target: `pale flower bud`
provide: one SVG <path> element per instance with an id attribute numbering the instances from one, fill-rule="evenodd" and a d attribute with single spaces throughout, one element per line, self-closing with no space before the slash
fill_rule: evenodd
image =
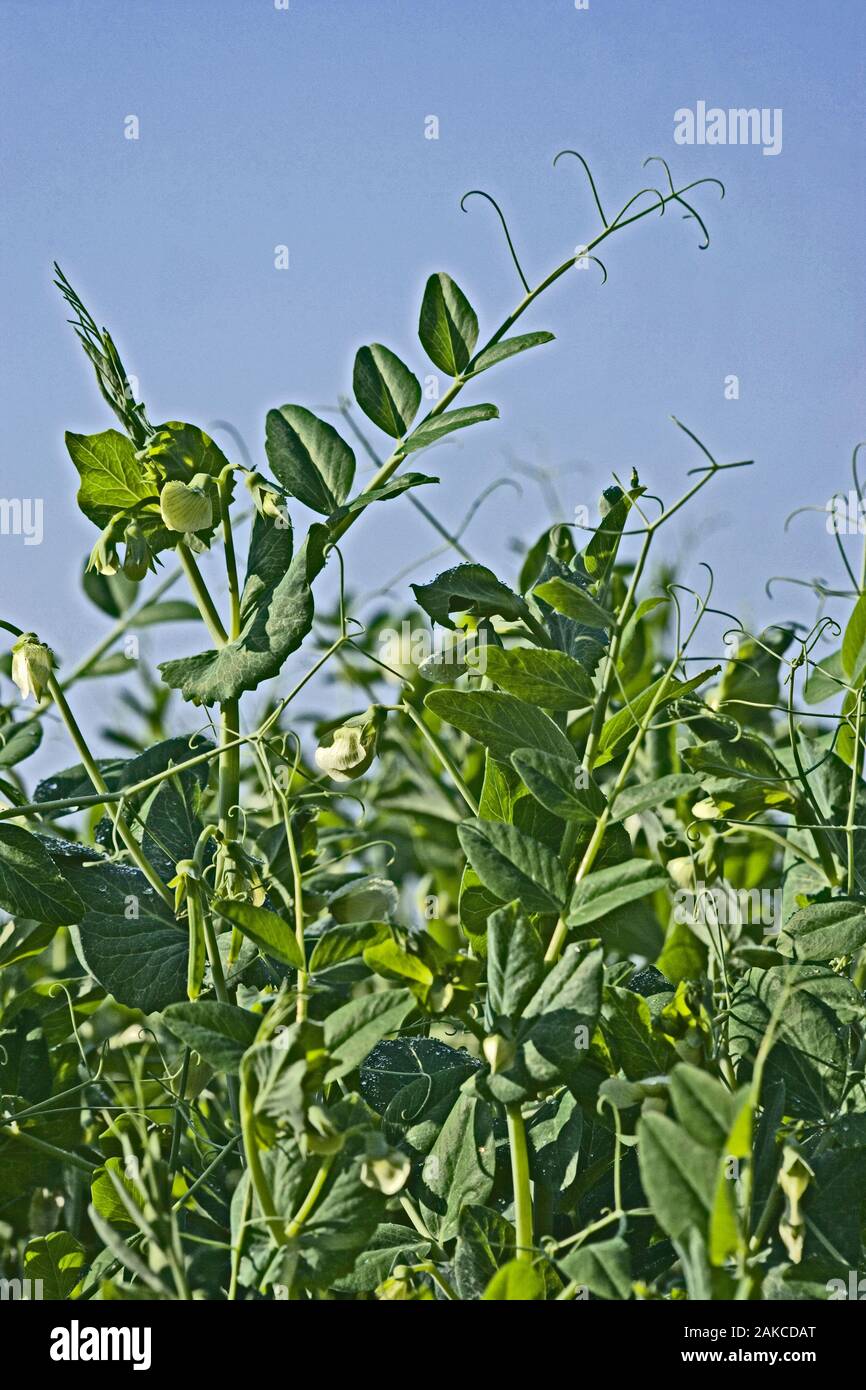
<path id="1" fill-rule="evenodd" d="M 24 633 L 12 647 L 12 678 L 20 692 L 22 699 L 27 699 L 31 693 L 37 702 L 41 700 L 55 664 L 53 654 L 47 646 L 39 641 L 34 633 Z"/>
<path id="2" fill-rule="evenodd" d="M 318 766 L 336 782 L 348 782 L 361 776 L 370 768 L 375 757 L 379 730 L 385 716 L 385 711 L 373 705 L 365 714 L 330 731 L 323 735 L 315 754 L 315 760 Z"/>
<path id="3" fill-rule="evenodd" d="M 197 532 L 209 528 L 213 521 L 213 510 L 211 501 L 203 487 L 174 480 L 166 483 L 160 494 L 160 510 L 164 523 L 169 530 L 185 533 Z M 195 483 L 201 475 L 196 475 Z"/>

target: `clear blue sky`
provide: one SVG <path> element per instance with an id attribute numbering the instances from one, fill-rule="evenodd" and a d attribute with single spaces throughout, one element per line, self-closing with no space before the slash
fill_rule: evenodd
<path id="1" fill-rule="evenodd" d="M 2 479 L 0 495 L 45 498 L 45 544 L 28 548 L 16 537 L 0 537 L 0 590 L 4 615 L 41 631 L 71 661 L 102 632 L 101 620 L 74 591 L 76 571 L 95 534 L 73 505 L 74 474 L 62 444 L 63 429 L 94 431 L 111 425 L 50 281 L 55 256 L 98 318 L 112 329 L 154 419 L 232 420 L 261 459 L 265 410 L 288 400 L 317 408 L 348 388 L 358 345 L 381 340 L 426 371 L 414 334 L 421 289 L 430 271 L 447 269 L 468 293 L 489 332 L 520 297 L 491 207 L 476 199 L 463 215 L 459 195 L 480 186 L 501 200 L 532 283 L 594 233 L 595 211 L 575 160 L 550 168 L 563 145 L 588 156 L 609 209 L 618 206 L 645 181 L 644 155 L 668 156 L 679 179 L 720 176 L 729 195 L 701 194 L 713 245 L 699 252 L 697 227 L 672 215 L 644 221 L 607 245 L 608 285 L 591 272 L 567 276 L 524 324 L 555 331 L 558 343 L 488 374 L 474 398 L 498 402 L 503 418 L 426 457 L 422 466 L 444 479 L 435 505 L 450 523 L 492 478 L 515 475 L 514 458 L 565 470 L 558 485 L 564 508 L 593 503 L 611 470 L 637 466 L 652 489 L 671 499 L 696 459 L 667 417 L 676 412 L 724 460 L 754 456 L 757 469 L 720 478 L 676 535 L 688 575 L 705 555 L 715 563 L 718 602 L 754 624 L 770 615 L 762 583 L 772 573 L 842 577 L 821 517 L 801 518 L 784 537 L 785 514 L 847 485 L 850 450 L 863 435 L 864 7 L 853 0 L 595 0 L 582 12 L 569 0 L 291 0 L 288 12 L 260 0 L 0 0 L 2 60 Z M 350 568 L 368 590 L 435 544 L 432 535 L 405 499 L 363 519 L 346 545 Z M 783 109 L 783 151 L 769 158 L 756 146 L 679 147 L 673 140 L 675 110 L 698 103 Z M 505 488 L 486 503 L 466 537 L 471 550 L 510 578 L 510 537 L 531 538 L 549 518 L 540 488 L 522 477 L 523 497 Z M 815 608 L 794 588 L 785 597 L 791 612 L 806 618 Z M 275 245 L 289 246 L 290 270 L 274 270 Z M 739 376 L 740 400 L 724 399 L 726 375 Z M 440 139 L 424 139 L 426 116 L 439 117 Z M 126 116 L 138 116 L 140 139 L 124 139 Z"/>

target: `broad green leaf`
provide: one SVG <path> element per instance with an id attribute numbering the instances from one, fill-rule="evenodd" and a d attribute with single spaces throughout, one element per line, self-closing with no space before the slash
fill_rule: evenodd
<path id="1" fill-rule="evenodd" d="M 218 1071 L 236 1072 L 244 1053 L 254 1042 L 261 1019 L 247 1010 L 228 1003 L 200 999 L 192 1003 L 180 1003 L 171 1005 L 164 1011 L 163 1020 L 172 1033 L 201 1056 L 206 1063 Z"/>
<path id="2" fill-rule="evenodd" d="M 433 714 L 460 729 L 487 747 L 492 757 L 500 762 L 507 762 L 513 752 L 529 747 L 576 760 L 576 755 L 567 737 L 547 714 L 531 705 L 508 694 L 487 691 L 467 692 L 452 690 L 434 690 L 425 697 L 425 705 Z"/>
<path id="3" fill-rule="evenodd" d="M 437 1077 L 445 1073 L 453 1090 L 459 1089 L 465 1079 L 482 1065 L 464 1050 L 451 1047 L 437 1039 L 422 1035 L 384 1040 L 378 1043 L 365 1058 L 359 1072 L 361 1093 L 366 1102 L 378 1113 L 386 1116 L 388 1121 L 398 1122 L 391 1107 L 397 1107 L 401 1135 L 405 1133 L 407 1121 L 414 1124 L 420 1121 L 427 1101 L 435 1088 Z M 417 1087 L 418 1106 L 402 1104 L 413 1087 Z M 448 1109 L 454 1103 L 452 1093 Z"/>
<path id="4" fill-rule="evenodd" d="M 113 1156 L 108 1158 L 104 1166 L 95 1171 L 91 1184 L 91 1201 L 98 1215 L 112 1225 L 134 1227 L 138 1226 L 117 1188 L 122 1188 L 136 1210 L 143 1212 L 146 1205 L 146 1198 L 136 1181 L 128 1173 L 123 1159 Z"/>
<path id="5" fill-rule="evenodd" d="M 612 821 L 621 821 L 627 818 L 662 806 L 681 797 L 690 797 L 702 787 L 701 778 L 693 774 L 670 774 L 653 781 L 624 788 L 617 796 L 613 805 Z"/>
<path id="6" fill-rule="evenodd" d="M 695 690 L 720 669 L 716 665 L 685 681 L 680 681 L 674 678 L 661 677 L 627 705 L 606 721 L 601 732 L 595 766 L 602 766 L 619 752 L 623 743 L 644 719 L 656 698 L 664 681 L 664 693 L 656 706 L 656 713 L 660 712 L 670 703 Z"/>
<path id="7" fill-rule="evenodd" d="M 544 973 L 544 949 L 536 929 L 512 904 L 493 913 L 489 918 L 487 943 L 488 947 L 487 972 L 488 993 L 487 1004 L 491 1025 L 495 1029 L 497 1017 L 519 1019 L 523 1009 L 542 981 Z"/>
<path id="8" fill-rule="evenodd" d="M 408 989 L 394 989 L 366 995 L 353 999 L 330 1014 L 325 1023 L 324 1039 L 332 1061 L 324 1081 L 330 1083 L 356 1069 L 377 1043 L 388 1034 L 398 1031 L 415 1006 L 414 998 Z"/>
<path id="9" fill-rule="evenodd" d="M 534 1263 L 523 1260 L 514 1259 L 500 1269 L 493 1277 L 483 1295 L 483 1301 L 544 1301 L 546 1297 L 546 1287 L 543 1275 Z"/>
<path id="10" fill-rule="evenodd" d="M 807 705 L 818 705 L 832 697 L 842 695 L 846 685 L 841 649 L 823 658 L 813 667 L 803 688 L 802 697 Z"/>
<path id="11" fill-rule="evenodd" d="M 353 375 L 353 388 L 358 404 L 367 416 L 384 432 L 394 438 L 400 438 L 406 434 L 417 412 L 421 399 L 421 388 L 417 379 L 395 354 L 380 344 L 374 344 L 360 348 L 355 359 Z"/>
<path id="12" fill-rule="evenodd" d="M 692 1227 L 706 1233 L 715 1192 L 718 1157 L 716 1152 L 695 1141 L 668 1116 L 657 1113 L 643 1114 L 638 1126 L 638 1155 L 642 1183 L 658 1223 L 671 1238 L 678 1240 Z"/>
<path id="13" fill-rule="evenodd" d="M 535 1112 L 527 1128 L 531 1173 L 536 1184 L 545 1184 L 555 1194 L 565 1191 L 574 1181 L 578 1172 L 584 1122 L 581 1106 L 572 1093 L 566 1089 L 544 1101 Z"/>
<path id="14" fill-rule="evenodd" d="M 475 313 L 462 291 L 448 275 L 440 272 L 429 277 L 425 289 L 420 313 L 419 336 L 422 344 L 434 364 L 450 376 L 455 377 L 462 373 L 472 355 L 478 336 L 478 321 Z"/>
<path id="15" fill-rule="evenodd" d="M 854 607 L 844 632 L 841 650 L 841 664 L 845 677 L 857 687 L 861 686 L 866 662 L 866 595 L 861 595 Z"/>
<path id="16" fill-rule="evenodd" d="M 534 586 L 533 594 L 548 604 L 557 612 L 571 619 L 594 628 L 611 629 L 615 623 L 615 616 L 590 595 L 586 589 L 561 577 L 555 577 Z"/>
<path id="17" fill-rule="evenodd" d="M 86 905 L 84 914 L 70 931 L 75 951 L 84 968 L 121 1004 L 146 1013 L 159 1012 L 172 1003 L 187 999 L 188 931 L 177 923 L 173 914 L 139 871 L 117 863 L 94 862 L 94 853 L 52 842 L 50 854 Z"/>
<path id="18" fill-rule="evenodd" d="M 336 1281 L 335 1286 L 337 1292 L 355 1294 L 371 1293 L 390 1276 L 396 1266 L 421 1263 L 430 1257 L 431 1245 L 429 1241 L 424 1241 L 408 1226 L 383 1221 L 369 1239 L 356 1258 L 351 1272 Z"/>
<path id="19" fill-rule="evenodd" d="M 793 915 L 785 924 L 776 944 L 781 954 L 799 960 L 829 961 L 835 958 L 856 954 L 866 943 L 866 904 L 849 899 L 836 899 L 830 902 L 814 903 Z"/>
<path id="20" fill-rule="evenodd" d="M 517 621 L 530 616 L 526 602 L 515 594 L 486 567 L 476 564 L 462 564 L 440 574 L 427 585 L 411 585 L 418 605 L 440 626 L 456 628 L 449 615 L 453 612 L 465 612 L 477 617 L 499 616 L 511 621 Z M 486 644 L 480 648 L 480 660 L 490 653 L 491 647 Z"/>
<path id="21" fill-rule="evenodd" d="M 592 871 L 576 885 L 570 902 L 567 921 L 570 926 L 582 926 L 628 903 L 670 886 L 669 876 L 663 867 L 648 860 L 633 859 L 624 863 Z"/>
<path id="22" fill-rule="evenodd" d="M 470 668 L 486 676 L 508 693 L 545 708 L 560 711 L 582 708 L 592 704 L 596 694 L 593 683 L 585 670 L 576 660 L 565 653 L 551 649 L 521 648 L 503 649 L 487 643 L 468 654 L 467 663 Z"/>
<path id="23" fill-rule="evenodd" d="M 670 1078 L 671 1093 L 678 1119 L 693 1140 L 720 1153 L 731 1130 L 739 1108 L 740 1098 L 736 1096 L 716 1078 L 692 1064 L 681 1063 L 673 1068 Z"/>
<path id="24" fill-rule="evenodd" d="M 193 703 L 209 705 L 233 699 L 277 674 L 288 656 L 298 648 L 312 626 L 314 611 L 311 584 L 322 568 L 328 528 L 317 523 L 310 530 L 300 550 L 292 557 L 290 532 L 257 515 L 253 530 L 247 575 L 241 602 L 241 636 L 218 649 L 163 663 L 158 667 L 167 685 L 182 691 L 183 697 Z"/>
<path id="25" fill-rule="evenodd" d="M 611 986 L 605 989 L 602 1010 L 602 1031 L 615 1064 L 631 1082 L 666 1073 L 677 1061 L 676 1053 L 671 1045 L 653 1026 L 653 1020 L 646 998 L 630 990 Z"/>
<path id="26" fill-rule="evenodd" d="M 317 973 L 361 956 L 366 948 L 386 939 L 390 930 L 387 923 L 372 921 L 364 921 L 337 925 L 329 929 L 317 940 L 309 960 L 310 973 Z"/>
<path id="27" fill-rule="evenodd" d="M 425 1221 L 432 1234 L 442 1243 L 458 1234 L 461 1212 L 468 1205 L 484 1204 L 492 1191 L 496 1164 L 491 1107 L 483 1100 L 465 1092 L 459 1095 L 423 1165 L 420 1202 Z"/>
<path id="28" fill-rule="evenodd" d="M 351 487 L 355 471 L 355 457 L 353 451 L 332 426 L 300 406 L 285 405 L 268 412 L 266 419 L 266 452 L 272 472 L 286 490 L 312 509 L 327 516 L 345 502 Z"/>
<path id="29" fill-rule="evenodd" d="M 485 1083 L 490 1093 L 503 1104 L 516 1103 L 563 1085 L 574 1086 L 579 1070 L 588 1056 L 590 1043 L 599 1015 L 603 974 L 601 949 L 585 953 L 577 945 L 567 947 L 524 1009 L 515 1040 L 516 1053 L 513 1063 L 502 1071 L 487 1077 Z"/>
<path id="30" fill-rule="evenodd" d="M 54 1301 L 66 1301 L 80 1281 L 88 1263 L 85 1249 L 77 1239 L 66 1231 L 55 1231 L 43 1236 L 35 1237 L 28 1242 L 24 1252 L 24 1278 L 41 1281 L 41 1295 L 43 1299 Z"/>
<path id="31" fill-rule="evenodd" d="M 555 334 L 545 331 L 536 331 L 505 339 L 480 352 L 475 360 L 471 374 L 475 376 L 516 354 L 554 340 Z"/>
<path id="32" fill-rule="evenodd" d="M 506 902 L 517 899 L 528 912 L 558 912 L 564 907 L 568 891 L 568 882 L 560 858 L 543 844 L 524 835 L 512 825 L 480 820 L 467 820 L 458 827 L 458 837 L 468 860 L 484 885 L 501 901 Z"/>
<path id="33" fill-rule="evenodd" d="M 511 763 L 534 798 L 555 815 L 563 819 L 594 825 L 607 805 L 604 795 L 583 767 L 570 759 L 528 748 L 520 748 L 511 755 Z"/>
<path id="34" fill-rule="evenodd" d="M 42 725 L 36 720 L 25 723 L 17 724 L 11 721 L 0 727 L 0 767 L 11 767 L 27 758 L 39 748 L 42 740 Z"/>
<path id="35" fill-rule="evenodd" d="M 127 436 L 112 428 L 101 433 L 88 436 L 67 432 L 65 437 L 68 450 L 80 477 L 80 484 L 77 499 L 80 510 L 98 527 L 104 528 L 116 513 L 136 506 L 148 498 L 156 499 L 156 490 L 145 480 L 143 465 L 136 459 L 134 446 Z"/>
<path id="36" fill-rule="evenodd" d="M 250 939 L 259 950 L 295 969 L 304 970 L 304 959 L 292 927 L 284 919 L 268 909 L 238 900 L 218 900 L 213 903 L 213 911 L 223 917 Z"/>
<path id="37" fill-rule="evenodd" d="M 798 987 L 798 976 L 813 967 L 801 966 L 785 971 L 775 968 L 767 970 L 751 969 L 745 979 L 734 989 L 729 1024 L 729 1046 L 736 1065 L 753 1059 L 775 1010 L 777 1015 L 775 1042 L 766 1061 L 765 1084 L 772 1085 L 780 1079 L 784 1081 L 788 1102 L 804 1118 L 819 1121 L 829 1118 L 840 1104 L 845 1091 L 848 1066 L 847 1047 L 841 1023 L 829 1006 L 807 990 L 805 977 Z"/>
<path id="38" fill-rule="evenodd" d="M 3 823 L 0 827 L 0 906 L 11 914 L 55 926 L 67 925 L 79 920 L 85 906 L 73 887 L 56 866 L 43 844 L 31 833 L 15 825 Z"/>
<path id="39" fill-rule="evenodd" d="M 516 1246 L 515 1228 L 496 1211 L 482 1205 L 469 1205 L 460 1212 L 454 1259 L 454 1275 L 456 1288 L 462 1302 L 481 1299 L 490 1281 L 499 1270 L 513 1258 Z"/>
<path id="40" fill-rule="evenodd" d="M 459 408 L 429 417 L 421 422 L 405 442 L 404 448 L 407 453 L 425 448 L 451 432 L 465 428 L 475 424 L 497 418 L 499 414 L 497 407 L 489 403 Z"/>
<path id="41" fill-rule="evenodd" d="M 656 967 L 672 985 L 677 985 L 683 980 L 699 979 L 706 969 L 707 957 L 707 948 L 695 935 L 687 924 L 679 921 L 672 914 L 668 927 L 663 948 L 655 963 Z"/>
<path id="42" fill-rule="evenodd" d="M 557 1259 L 557 1265 L 567 1278 L 597 1297 L 612 1301 L 626 1301 L 632 1296 L 631 1257 L 628 1242 L 620 1236 L 608 1240 L 603 1239 L 568 1250 Z"/>

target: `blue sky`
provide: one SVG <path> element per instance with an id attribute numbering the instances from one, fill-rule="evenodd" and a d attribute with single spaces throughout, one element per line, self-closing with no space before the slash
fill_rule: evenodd
<path id="1" fill-rule="evenodd" d="M 510 579 L 515 570 L 511 538 L 531 539 L 551 519 L 542 491 L 515 461 L 556 469 L 564 514 L 595 501 L 611 472 L 638 467 L 645 482 L 671 500 L 698 459 L 667 418 L 675 412 L 724 460 L 753 456 L 758 467 L 719 478 L 678 526 L 673 542 L 691 579 L 701 558 L 714 563 L 717 601 L 753 625 L 779 615 L 762 593 L 769 574 L 843 577 L 821 517 L 808 515 L 782 530 L 787 513 L 848 486 L 848 457 L 863 435 L 864 11 L 850 0 L 593 0 L 581 11 L 569 0 L 291 0 L 287 11 L 268 0 L 0 0 L 3 216 L 0 286 L 4 339 L 0 418 L 4 496 L 44 498 L 44 544 L 0 535 L 0 582 L 4 615 L 41 633 L 74 661 L 103 631 L 102 619 L 75 592 L 77 568 L 96 537 L 74 506 L 74 472 L 63 447 L 63 430 L 94 431 L 111 425 L 50 281 L 55 256 L 98 319 L 110 327 L 155 419 L 231 420 L 261 461 L 265 410 L 285 402 L 323 407 L 349 388 L 355 349 L 382 340 L 422 372 L 429 371 L 414 332 L 426 275 L 445 269 L 462 285 L 489 334 L 521 296 L 492 208 L 476 199 L 461 213 L 460 194 L 480 186 L 501 201 L 531 284 L 596 231 L 595 210 L 575 160 L 550 167 L 560 147 L 578 148 L 589 159 L 608 209 L 618 207 L 646 181 L 645 155 L 665 155 L 682 181 L 711 174 L 727 184 L 724 203 L 710 187 L 698 196 L 713 238 L 704 252 L 694 222 L 649 217 L 606 245 L 607 285 L 593 271 L 570 274 L 526 316 L 524 327 L 554 330 L 558 342 L 489 374 L 470 398 L 496 401 L 503 417 L 424 457 L 444 486 L 424 499 L 450 524 L 494 478 L 517 480 L 488 499 L 465 536 L 470 550 Z M 370 512 L 346 540 L 348 568 L 371 591 L 436 542 L 405 499 Z M 770 158 L 755 146 L 677 146 L 674 112 L 696 106 L 782 108 L 783 150 Z M 782 591 L 784 611 L 810 621 L 815 604 L 793 587 Z M 289 246 L 289 270 L 274 269 L 274 246 Z M 739 400 L 725 400 L 725 377 L 739 377 Z M 139 140 L 123 138 L 128 115 L 139 118 Z M 439 139 L 424 139 L 427 116 L 439 118 Z M 426 579 L 445 563 L 431 562 L 414 577 Z M 177 632 L 180 650 L 196 638 Z"/>

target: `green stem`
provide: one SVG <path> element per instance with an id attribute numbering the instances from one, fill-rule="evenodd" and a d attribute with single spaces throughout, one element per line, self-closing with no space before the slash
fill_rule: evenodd
<path id="1" fill-rule="evenodd" d="M 325 1186 L 333 1161 L 333 1156 L 328 1156 L 322 1161 L 305 1199 L 295 1215 L 289 1223 L 286 1233 L 286 1242 L 295 1239 L 312 1212 Z"/>
<path id="2" fill-rule="evenodd" d="M 179 559 L 202 617 L 213 639 L 219 647 L 224 645 L 229 639 L 209 591 L 193 556 L 186 543 L 181 540 L 176 548 Z"/>
<path id="3" fill-rule="evenodd" d="M 506 1107 L 507 1125 L 511 1162 L 515 1215 L 516 1239 L 516 1256 L 518 1260 L 531 1260 L 533 1256 L 533 1216 L 528 1151 L 525 1125 L 520 1104 L 511 1104 Z"/>
<path id="4" fill-rule="evenodd" d="M 286 1243 L 286 1233 L 284 1224 L 277 1211 L 269 1183 L 262 1162 L 255 1129 L 255 1116 L 253 1100 L 246 1086 L 241 1086 L 240 1119 L 243 1142 L 250 1181 L 263 1217 L 266 1221 L 272 1238 L 278 1246 Z"/>
<path id="5" fill-rule="evenodd" d="M 0 1125 L 0 1132 L 34 1150 L 74 1167 L 90 1175 L 94 1172 L 98 1165 L 73 1152 L 65 1150 L 20 1129 L 16 1123 Z"/>
<path id="6" fill-rule="evenodd" d="M 477 816 L 479 812 L 478 803 L 443 744 L 426 724 L 422 717 L 409 702 L 404 701 L 402 708 L 416 726 L 450 775 L 455 785 L 469 807 L 473 815 Z"/>
<path id="7" fill-rule="evenodd" d="M 104 794 L 108 793 L 107 785 L 80 729 L 57 679 L 52 674 L 47 683 L 47 687 L 75 746 L 91 782 L 98 792 Z M 134 862 L 160 897 L 174 911 L 173 898 L 134 837 L 120 810 L 113 816 L 116 830 Z"/>
<path id="8" fill-rule="evenodd" d="M 295 936 L 302 959 L 306 961 L 304 933 L 304 916 L 301 868 L 291 822 L 291 818 L 286 799 L 281 797 L 283 804 L 284 822 L 293 878 L 293 901 L 295 921 Z M 307 1017 L 309 976 L 306 970 L 299 969 L 297 975 L 297 1021 L 302 1023 Z"/>

